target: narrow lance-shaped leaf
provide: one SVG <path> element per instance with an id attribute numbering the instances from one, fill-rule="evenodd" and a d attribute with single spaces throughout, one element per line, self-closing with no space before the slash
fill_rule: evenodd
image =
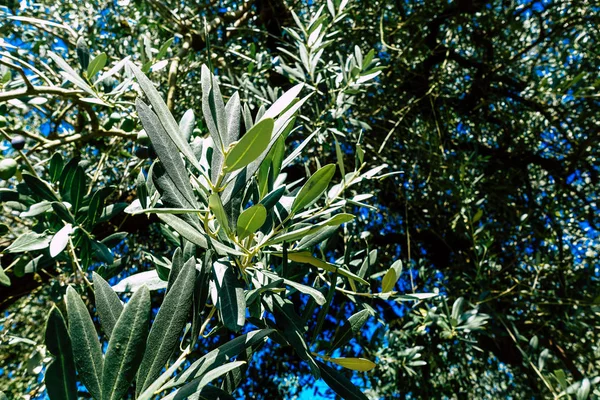
<path id="1" fill-rule="evenodd" d="M 234 339 L 222 345 L 218 348 L 209 352 L 196 361 L 188 368 L 180 374 L 170 383 L 164 386 L 166 390 L 174 387 L 180 386 L 187 382 L 202 376 L 208 371 L 221 365 L 230 359 L 237 356 L 247 349 L 254 351 L 265 342 L 267 336 L 275 331 L 272 329 L 264 329 L 249 332 Z"/>
<path id="2" fill-rule="evenodd" d="M 66 296 L 70 336 L 72 341 L 74 358 L 80 380 L 86 387 L 94 399 L 101 399 L 101 388 L 103 365 L 104 361 L 100 344 L 94 325 L 87 308 L 77 292 L 69 285 Z"/>
<path id="3" fill-rule="evenodd" d="M 142 123 L 167 174 L 173 183 L 177 193 L 174 195 L 181 195 L 192 207 L 196 207 L 197 203 L 192 191 L 191 185 L 187 171 L 174 142 L 165 130 L 157 116 L 145 103 L 138 98 L 136 102 L 137 111 Z"/>
<path id="4" fill-rule="evenodd" d="M 180 131 L 179 127 L 174 118 L 168 109 L 164 101 L 152 83 L 141 70 L 131 63 L 127 64 L 136 77 L 140 86 L 146 95 L 165 130 L 177 147 L 190 163 L 199 171 L 203 170 L 187 142 L 183 140 L 183 136 Z"/>
<path id="5" fill-rule="evenodd" d="M 184 114 L 179 123 L 179 127 L 182 135 L 182 137 L 185 142 L 189 142 L 191 136 L 196 125 L 196 121 L 194 113 L 192 109 L 188 109 Z"/>
<path id="6" fill-rule="evenodd" d="M 209 197 L 209 207 L 214 216 L 226 233 L 230 233 L 230 228 L 227 216 L 220 198 L 218 193 L 214 192 Z"/>
<path id="7" fill-rule="evenodd" d="M 183 220 L 174 215 L 166 214 L 157 214 L 157 217 L 175 230 L 186 239 L 195 244 L 203 248 L 210 248 L 205 234 L 199 231 Z M 242 255 L 241 252 L 226 246 L 216 241 L 211 242 L 218 254 L 225 255 L 223 254 Z"/>
<path id="8" fill-rule="evenodd" d="M 77 396 L 76 375 L 71 342 L 65 321 L 61 313 L 58 308 L 53 307 L 50 311 L 46 325 L 45 336 L 45 343 L 48 350 L 55 358 L 46 369 L 44 380 L 48 393 L 48 397 L 52 400 L 76 400 Z"/>
<path id="9" fill-rule="evenodd" d="M 254 125 L 227 154 L 225 161 L 225 169 L 229 172 L 243 168 L 255 160 L 267 149 L 273 132 L 274 124 L 273 119 L 267 118 Z"/>
<path id="10" fill-rule="evenodd" d="M 190 382 L 179 390 L 165 397 L 163 400 L 196 400 L 205 399 L 207 398 L 202 396 L 204 387 L 213 380 L 217 379 L 231 371 L 241 367 L 247 363 L 244 361 L 235 361 L 218 367 L 209 371 L 204 375 Z M 221 398 L 217 397 L 215 398 L 219 399 Z"/>
<path id="11" fill-rule="evenodd" d="M 162 369 L 169 359 L 173 351 L 177 347 L 177 342 L 185 325 L 191 306 L 196 272 L 195 263 L 186 263 L 175 281 L 171 290 L 167 293 L 151 328 L 147 342 L 146 350 L 137 375 L 137 386 L 136 391 L 138 395 L 156 379 L 160 376 Z"/>
<path id="12" fill-rule="evenodd" d="M 397 260 L 388 270 L 384 276 L 382 280 L 382 288 L 381 293 L 385 293 L 393 290 L 397 282 L 400 277 L 402 270 L 402 265 L 401 260 Z"/>
<path id="13" fill-rule="evenodd" d="M 354 314 L 347 319 L 344 323 L 341 328 L 336 334 L 331 345 L 330 352 L 344 345 L 350 341 L 353 337 L 359 334 L 361 329 L 368 319 L 370 315 L 368 310 L 364 309 Z"/>
<path id="14" fill-rule="evenodd" d="M 370 360 L 363 358 L 331 358 L 327 360 L 345 368 L 357 371 L 365 372 L 370 370 L 376 367 L 376 364 Z"/>
<path id="15" fill-rule="evenodd" d="M 150 308 L 151 304 L 149 290 L 144 287 L 134 294 L 121 314 L 115 326 L 107 349 L 103 372 L 102 387 L 102 400 L 120 400 L 125 396 L 134 378 L 144 353 L 150 318 Z"/>
<path id="16" fill-rule="evenodd" d="M 28 188 L 37 196 L 44 200 L 47 200 L 51 202 L 56 201 L 60 201 L 58 196 L 47 183 L 32 175 L 28 173 L 23 173 L 22 176 Z"/>
<path id="17" fill-rule="evenodd" d="M 329 164 L 320 169 L 311 176 L 301 189 L 294 200 L 291 210 L 291 213 L 295 213 L 313 202 L 320 197 L 327 188 L 335 172 L 336 168 L 335 164 Z"/>
<path id="18" fill-rule="evenodd" d="M 227 118 L 227 135 L 225 139 L 227 145 L 234 142 L 238 140 L 240 132 L 241 114 L 241 110 L 239 94 L 237 91 L 231 96 L 225 107 L 225 111 Z"/>
<path id="19" fill-rule="evenodd" d="M 332 390 L 333 390 L 341 397 L 346 400 L 368 400 L 367 396 L 362 393 L 351 381 L 339 372 L 318 361 L 317 362 L 320 369 L 322 378 Z"/>
<path id="20" fill-rule="evenodd" d="M 101 276 L 94 272 L 93 273 L 93 277 L 95 302 L 100 321 L 105 334 L 110 338 L 113 330 L 120 316 L 123 309 L 123 305 L 119 297 L 106 281 Z"/>
<path id="21" fill-rule="evenodd" d="M 78 211 L 82 204 L 87 188 L 85 184 L 85 171 L 79 165 L 75 171 L 71 184 L 70 191 L 70 198 L 74 215 Z"/>
<path id="22" fill-rule="evenodd" d="M 215 145 L 215 150 L 222 154 L 227 145 L 224 139 L 227 132 L 225 107 L 223 101 L 217 81 L 213 76 L 206 65 L 202 65 L 201 70 L 202 96 L 202 106 L 203 114 L 205 118 L 207 127 Z"/>
<path id="23" fill-rule="evenodd" d="M 226 264 L 218 261 L 213 264 L 213 268 L 218 294 L 218 306 L 223 323 L 226 327 L 235 332 L 239 331 L 243 326 L 245 322 L 246 303 L 243 286 L 242 282 L 236 277 L 232 264 Z"/>
<path id="24" fill-rule="evenodd" d="M 87 68 L 87 75 L 90 80 L 101 70 L 103 69 L 106 64 L 107 60 L 107 54 L 105 53 L 100 53 L 90 62 L 88 67 Z"/>

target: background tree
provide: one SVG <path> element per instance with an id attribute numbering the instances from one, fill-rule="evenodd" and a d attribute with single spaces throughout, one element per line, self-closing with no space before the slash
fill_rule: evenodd
<path id="1" fill-rule="evenodd" d="M 336 293 L 316 346 L 332 340 L 339 324 L 363 306 L 377 311 L 362 334 L 342 348 L 379 361 L 376 370 L 353 377 L 373 397 L 473 397 L 515 395 L 551 398 L 566 394 L 581 399 L 598 394 L 597 221 L 596 199 L 598 191 L 597 112 L 599 9 L 587 1 L 555 2 L 461 1 L 454 2 L 340 1 L 302 2 L 271 0 L 236 2 L 121 1 L 115 2 L 8 4 L 2 19 L 2 132 L 6 139 L 25 138 L 24 149 L 6 144 L 5 156 L 17 160 L 20 170 L 47 170 L 54 150 L 59 150 L 65 161 L 77 156 L 86 161 L 87 194 L 101 187 L 112 187 L 105 200 L 107 205 L 131 203 L 135 197 L 135 180 L 151 150 L 137 139 L 140 126 L 133 104 L 137 96 L 124 64 L 111 75 L 111 69 L 128 56 L 157 82 L 169 108 L 179 118 L 191 107 L 199 114 L 202 97 L 199 65 L 208 64 L 217 73 L 226 99 L 237 89 L 254 116 L 296 83 L 304 83 L 308 99 L 288 140 L 299 143 L 314 134 L 302 152 L 307 157 L 285 169 L 290 183 L 331 162 L 350 172 L 363 151 L 367 169 L 387 164 L 385 171 L 402 171 L 383 180 L 360 183 L 374 197 L 358 199 L 352 211 L 359 218 L 329 240 L 319 255 L 348 264 L 358 273 L 369 265 L 370 293 L 379 293 L 391 269 L 399 277 L 394 298 Z M 6 373 L 24 377 L 3 390 L 17 395 L 31 389 L 20 364 L 29 354 L 32 373 L 44 353 L 41 328 L 49 298 L 60 299 L 68 281 L 85 285 L 82 274 L 72 275 L 71 263 L 85 259 L 78 246 L 74 257 L 68 253 L 62 263 L 32 268 L 32 256 L 16 257 L 5 251 L 1 262 L 12 285 L 2 290 L 2 306 L 7 312 L 4 334 Z M 98 243 L 116 232 L 129 232 L 126 242 L 112 248 L 115 264 L 90 253 L 90 268 L 121 274 L 112 282 L 157 262 L 145 253 L 171 258 L 172 248 L 155 218 L 117 214 L 92 230 Z M 285 348 L 274 345 L 251 362 L 242 391 L 255 397 L 294 396 L 313 380 Z M 3 197 L 6 248 L 23 232 L 39 230 L 39 216 L 27 217 L 11 197 Z M 55 52 L 76 70 L 87 47 L 100 68 L 74 71 L 90 91 L 48 53 Z M 209 132 L 199 117 L 194 137 Z M 6 181 L 7 190 L 18 181 Z"/>

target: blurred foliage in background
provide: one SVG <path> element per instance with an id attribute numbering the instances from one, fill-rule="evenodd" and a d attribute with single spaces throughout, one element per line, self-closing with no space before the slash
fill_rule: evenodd
<path id="1" fill-rule="evenodd" d="M 226 1 L 117 0 L 76 2 L 0 1 L 0 206 L 0 391 L 8 398 L 151 398 L 155 391 L 168 398 L 261 398 L 568 398 L 582 400 L 600 396 L 600 267 L 599 263 L 600 123 L 600 7 L 592 1 L 528 1 L 262 0 Z M 123 374 L 111 374 L 119 364 Z"/>

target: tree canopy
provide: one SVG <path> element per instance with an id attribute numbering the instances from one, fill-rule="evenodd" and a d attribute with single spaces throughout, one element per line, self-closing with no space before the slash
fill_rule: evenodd
<path id="1" fill-rule="evenodd" d="M 100 399 L 329 398 L 569 398 L 581 400 L 600 396 L 600 279 L 597 198 L 600 191 L 599 134 L 600 8 L 591 1 L 496 1 L 288 0 L 200 1 L 142 0 L 5 2 L 0 7 L 0 134 L 3 140 L 0 164 L 0 310 L 0 398 Z"/>

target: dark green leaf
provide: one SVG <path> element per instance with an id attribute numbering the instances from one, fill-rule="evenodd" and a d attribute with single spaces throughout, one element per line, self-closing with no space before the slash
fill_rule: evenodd
<path id="1" fill-rule="evenodd" d="M 195 262 L 185 264 L 174 283 L 172 289 L 166 295 L 152 326 L 148 338 L 146 349 L 137 377 L 137 386 L 136 391 L 138 395 L 146 389 L 154 380 L 160 376 L 162 369 L 169 359 L 172 353 L 177 346 L 177 342 L 186 323 L 191 306 L 196 273 Z"/>
<path id="2" fill-rule="evenodd" d="M 151 304 L 149 290 L 145 286 L 134 294 L 121 314 L 115 326 L 109 342 L 104 365 L 102 383 L 102 400 L 121 400 L 127 392 L 130 385 L 134 378 L 143 356 L 147 337 L 150 318 L 150 308 Z"/>
<path id="3" fill-rule="evenodd" d="M 95 301 L 96 307 L 102 327 L 106 335 L 110 338 L 121 313 L 123 309 L 123 305 L 117 294 L 113 290 L 110 286 L 101 276 L 94 272 L 93 273 L 93 277 Z"/>
<path id="4" fill-rule="evenodd" d="M 52 400 L 76 400 L 77 396 L 76 375 L 71 342 L 65 321 L 61 313 L 58 308 L 53 307 L 50 311 L 46 325 L 45 334 L 45 343 L 49 352 L 55 357 L 51 363 L 46 369 L 44 380 L 48 393 L 48 397 Z"/>
<path id="5" fill-rule="evenodd" d="M 249 332 L 234 339 L 222 345 L 218 348 L 206 354 L 196 361 L 191 364 L 186 370 L 176 377 L 174 381 L 164 387 L 167 389 L 180 386 L 187 382 L 205 375 L 205 373 L 223 364 L 232 358 L 237 356 L 247 349 L 255 351 L 264 343 L 267 336 L 275 331 L 272 329 L 263 329 Z"/>
<path id="6" fill-rule="evenodd" d="M 368 398 L 347 378 L 339 372 L 332 368 L 322 363 L 317 361 L 321 374 L 322 379 L 326 382 L 329 387 L 345 400 L 368 400 Z"/>
<path id="7" fill-rule="evenodd" d="M 28 173 L 23 173 L 22 175 L 25 182 L 27 186 L 31 191 L 35 195 L 39 198 L 45 200 L 52 202 L 56 201 L 60 201 L 58 196 L 47 183 L 32 175 Z"/>
<path id="8" fill-rule="evenodd" d="M 237 277 L 232 264 L 226 264 L 218 261 L 213 264 L 214 276 L 218 294 L 218 306 L 222 320 L 225 326 L 236 333 L 243 327 L 245 320 L 246 303 L 244 294 L 243 283 Z"/>
<path id="9" fill-rule="evenodd" d="M 330 351 L 332 351 L 347 344 L 353 337 L 359 335 L 361 329 L 368 319 L 370 315 L 369 311 L 365 309 L 358 312 L 354 314 L 345 321 L 341 328 L 336 334 L 332 343 Z"/>
<path id="10" fill-rule="evenodd" d="M 67 289 L 66 300 L 67 304 L 69 327 L 69 333 L 72 341 L 73 349 L 73 354 L 79 377 L 94 399 L 101 400 L 101 388 L 103 365 L 104 361 L 100 344 L 94 325 L 87 308 L 77 292 L 70 285 Z"/>
<path id="11" fill-rule="evenodd" d="M 151 81 L 133 64 L 128 64 L 136 77 L 140 86 L 148 98 L 164 129 L 180 151 L 197 170 L 203 170 L 196 158 L 188 143 L 183 140 L 183 136 L 179 130 L 179 127 L 163 100 Z"/>
<path id="12" fill-rule="evenodd" d="M 56 151 L 51 158 L 49 165 L 49 174 L 52 182 L 54 183 L 58 181 L 63 170 L 64 162 L 62 155 Z"/>
<path id="13" fill-rule="evenodd" d="M 83 37 L 79 37 L 76 44 L 76 50 L 82 70 L 86 70 L 88 68 L 89 64 L 89 49 L 87 44 L 84 38 Z"/>
<path id="14" fill-rule="evenodd" d="M 54 202 L 50 205 L 54 211 L 63 221 L 72 224 L 76 224 L 75 220 L 72 215 L 64 204 L 59 202 Z"/>
<path id="15" fill-rule="evenodd" d="M 174 142 L 161 123 L 157 115 L 142 101 L 138 98 L 136 102 L 137 112 L 159 158 L 167 174 L 173 183 L 177 193 L 183 197 L 192 208 L 197 208 L 197 203 L 192 191 L 192 189 L 187 171 Z"/>
<path id="16" fill-rule="evenodd" d="M 85 179 L 85 173 L 82 167 L 78 166 L 75 171 L 71 184 L 70 193 L 70 198 L 73 209 L 73 213 L 76 214 L 79 210 L 82 204 L 87 189 Z"/>
<path id="17" fill-rule="evenodd" d="M 187 240 L 203 248 L 209 248 L 208 242 L 206 236 L 178 217 L 174 215 L 166 214 L 158 214 L 156 216 L 176 231 Z M 242 255 L 242 253 L 215 241 L 211 241 L 212 244 L 217 252 L 222 255 L 227 254 L 238 255 Z"/>

